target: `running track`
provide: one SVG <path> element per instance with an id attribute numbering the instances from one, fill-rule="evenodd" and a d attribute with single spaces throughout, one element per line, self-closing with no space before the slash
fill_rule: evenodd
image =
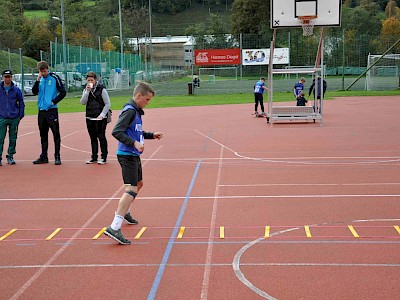
<path id="1" fill-rule="evenodd" d="M 264 119 L 251 116 L 252 104 L 158 109 L 147 109 L 144 118 L 145 130 L 163 130 L 165 137 L 162 141 L 146 141 L 144 159 L 144 187 L 134 204 L 134 216 L 140 221 L 138 226 L 123 225 L 123 233 L 134 242 L 132 246 L 119 246 L 103 235 L 96 237 L 102 228 L 109 225 L 123 189 L 119 166 L 115 158 L 116 143 L 110 134 L 112 125 L 108 128 L 110 156 L 108 165 L 85 165 L 84 161 L 90 157 L 90 146 L 83 113 L 61 114 L 62 147 L 61 151 L 62 165 L 32 165 L 40 152 L 39 137 L 35 116 L 25 117 L 20 126 L 15 167 L 4 164 L 0 169 L 0 291 L 1 299 L 291 299 L 394 299 L 399 297 L 400 251 L 400 118 L 400 96 L 388 97 L 343 98 L 326 102 L 323 126 L 311 123 L 274 124 L 271 129 Z"/>

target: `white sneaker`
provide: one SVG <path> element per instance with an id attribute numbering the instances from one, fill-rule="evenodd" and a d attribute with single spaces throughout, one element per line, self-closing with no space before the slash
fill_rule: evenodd
<path id="1" fill-rule="evenodd" d="M 105 159 L 100 159 L 102 160 L 98 160 L 97 163 L 101 165 L 103 165 L 107 163 Z"/>

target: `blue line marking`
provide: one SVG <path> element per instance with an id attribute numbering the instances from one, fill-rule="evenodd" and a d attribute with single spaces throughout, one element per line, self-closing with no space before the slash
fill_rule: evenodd
<path id="1" fill-rule="evenodd" d="M 169 257 L 176 237 L 187 206 L 188 201 L 196 179 L 201 164 L 200 160 L 197 165 L 194 173 L 188 190 L 186 195 L 178 217 L 171 236 L 170 238 L 157 273 L 151 289 L 147 299 L 150 300 L 154 300 L 165 269 L 165 267 L 168 262 Z"/>

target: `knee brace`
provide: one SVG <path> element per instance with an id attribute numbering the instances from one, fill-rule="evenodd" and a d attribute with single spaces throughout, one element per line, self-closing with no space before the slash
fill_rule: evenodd
<path id="1" fill-rule="evenodd" d="M 127 190 L 124 192 L 130 195 L 134 198 L 136 198 L 137 194 L 138 193 L 134 193 L 136 192 L 129 190 Z"/>

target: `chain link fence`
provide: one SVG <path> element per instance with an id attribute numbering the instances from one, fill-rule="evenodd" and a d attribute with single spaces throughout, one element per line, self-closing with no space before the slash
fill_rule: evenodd
<path id="1" fill-rule="evenodd" d="M 67 76 L 69 91 L 81 91 L 84 84 L 84 75 L 89 71 L 95 71 L 101 78 L 108 89 L 131 95 L 132 86 L 139 80 L 149 81 L 155 86 L 159 95 L 188 95 L 188 86 L 199 73 L 204 71 L 184 60 L 188 50 L 187 42 L 160 44 L 149 42 L 147 37 L 145 44 L 132 46 L 127 50 L 138 54 L 121 53 L 116 51 L 107 51 L 79 46 L 65 45 L 56 41 L 50 43 L 50 52 L 40 52 L 41 59 L 49 62 L 52 71 L 60 73 L 63 79 Z M 351 90 L 365 90 L 367 85 L 366 76 L 362 76 L 355 83 L 354 81 L 367 70 L 369 54 L 378 55 L 383 53 L 398 40 L 398 36 L 388 37 L 383 45 L 376 36 L 362 35 L 353 35 L 338 28 L 327 28 L 324 41 L 324 68 L 329 90 L 342 90 L 351 85 Z M 255 81 L 262 76 L 267 77 L 268 66 L 223 65 L 210 67 L 227 69 L 226 76 L 220 75 L 219 80 L 203 81 L 191 91 L 197 94 L 213 94 L 252 93 Z M 276 37 L 276 48 L 289 48 L 289 64 L 275 66 L 283 68 L 314 66 L 319 42 L 320 30 L 316 28 L 313 36 L 303 37 L 301 29 L 279 30 Z M 254 34 L 222 35 L 195 37 L 191 52 L 195 49 L 223 49 L 228 48 L 251 49 L 269 49 L 273 37 L 271 32 L 263 35 Z M 0 64 L 2 69 L 9 68 L 16 74 L 33 74 L 37 73 L 35 60 L 24 57 L 22 50 L 2 49 L 0 44 Z M 274 90 L 292 92 L 294 84 L 301 77 L 306 77 L 306 89 L 311 83 L 313 78 L 296 74 L 285 74 L 274 77 Z M 400 59 L 393 59 L 388 63 L 392 70 L 390 74 L 399 82 Z M 400 53 L 400 42 L 390 53 Z M 64 63 L 63 56 L 64 49 L 67 57 Z M 385 83 L 385 78 L 380 78 L 379 82 Z M 117 74 L 124 74 L 119 79 Z"/>

